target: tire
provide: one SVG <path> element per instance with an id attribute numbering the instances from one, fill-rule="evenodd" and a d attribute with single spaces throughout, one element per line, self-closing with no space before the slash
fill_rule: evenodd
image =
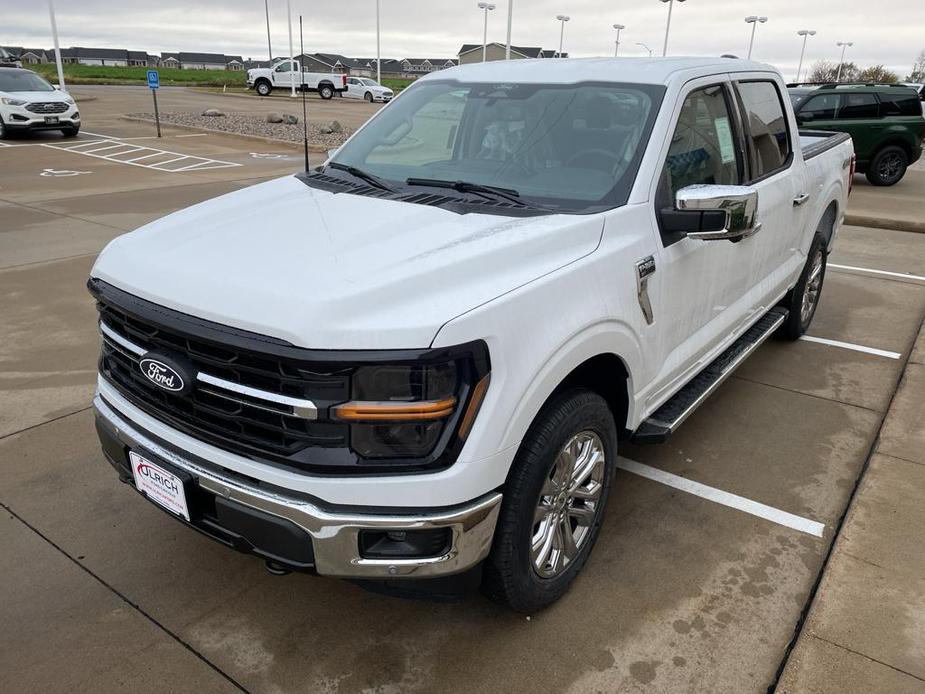
<path id="1" fill-rule="evenodd" d="M 334 96 L 334 91 L 332 85 L 324 84 L 319 87 L 318 91 L 321 98 L 325 100 L 329 100 Z"/>
<path id="2" fill-rule="evenodd" d="M 364 96 L 364 98 L 368 103 L 372 103 L 373 101 L 373 95 L 369 92 L 367 91 Z"/>
<path id="3" fill-rule="evenodd" d="M 61 132 L 64 136 L 69 138 L 77 136 L 81 127 L 79 126 L 69 126 L 62 128 Z"/>
<path id="4" fill-rule="evenodd" d="M 544 406 L 530 427 L 521 445 L 505 484 L 503 500 L 491 552 L 484 565 L 482 590 L 491 599 L 522 613 L 533 613 L 551 604 L 564 595 L 587 560 L 598 536 L 613 481 L 617 451 L 617 434 L 614 418 L 605 400 L 595 393 L 584 389 L 571 389 L 556 396 Z M 588 464 L 579 468 L 580 473 L 568 475 L 569 485 L 559 487 L 559 481 L 565 480 L 570 458 L 580 461 L 587 456 Z M 570 551 L 564 533 L 567 522 L 572 542 Z M 590 454 L 602 453 L 603 457 L 592 464 Z M 568 488 L 578 491 L 582 495 L 570 496 Z M 558 488 L 566 488 L 566 492 L 557 494 Z"/>
<path id="5" fill-rule="evenodd" d="M 0 119 L 0 140 L 6 139 L 9 135 L 9 132 L 6 127 L 1 116 Z"/>
<path id="6" fill-rule="evenodd" d="M 896 184 L 904 177 L 908 164 L 908 155 L 902 147 L 891 145 L 884 148 L 877 152 L 867 167 L 866 178 L 873 186 L 891 186 Z"/>
<path id="7" fill-rule="evenodd" d="M 264 97 L 270 95 L 272 91 L 272 85 L 268 82 L 264 80 L 256 82 L 255 89 L 256 93 L 260 96 Z"/>
<path id="8" fill-rule="evenodd" d="M 795 340 L 805 334 L 813 318 L 821 297 L 827 262 L 827 250 L 824 236 L 817 231 L 811 244 L 806 263 L 797 283 L 781 304 L 789 310 L 788 319 L 781 325 L 780 334 L 786 339 Z"/>

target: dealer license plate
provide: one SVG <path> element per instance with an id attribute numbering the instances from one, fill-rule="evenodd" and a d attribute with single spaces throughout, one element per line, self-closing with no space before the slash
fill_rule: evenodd
<path id="1" fill-rule="evenodd" d="M 190 517 L 185 494 L 184 484 L 181 478 L 139 454 L 133 451 L 129 453 L 135 485 L 142 492 L 151 500 L 173 513 L 189 521 Z"/>

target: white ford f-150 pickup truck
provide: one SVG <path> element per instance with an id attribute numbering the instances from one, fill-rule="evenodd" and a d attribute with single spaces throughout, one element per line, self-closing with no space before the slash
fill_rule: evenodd
<path id="1" fill-rule="evenodd" d="M 475 577 L 490 596 L 520 611 L 538 610 L 563 594 L 591 554 L 612 488 L 619 441 L 662 442 L 768 336 L 800 337 L 813 318 L 854 172 L 852 142 L 843 134 L 798 132 L 782 77 L 771 67 L 734 58 L 520 60 L 462 66 L 422 78 L 360 128 L 322 167 L 237 191 L 168 216 L 111 242 L 98 258 L 89 279 L 103 340 L 95 408 L 103 451 L 122 479 L 183 522 L 230 546 L 262 557 L 273 572 L 303 570 L 398 590 Z"/>
<path id="2" fill-rule="evenodd" d="M 316 92 L 324 99 L 330 99 L 336 94 L 342 94 L 347 91 L 347 76 L 339 73 L 320 73 L 301 71 L 299 61 L 289 60 L 284 60 L 274 63 L 270 68 L 254 68 L 247 71 L 246 80 L 246 88 L 253 89 L 259 96 L 269 96 L 274 89 L 286 89 L 291 90 L 294 83 L 296 89 L 308 92 Z"/>

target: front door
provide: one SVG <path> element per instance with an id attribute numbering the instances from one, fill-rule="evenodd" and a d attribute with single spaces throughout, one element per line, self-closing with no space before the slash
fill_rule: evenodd
<path id="1" fill-rule="evenodd" d="M 281 87 L 290 88 L 293 83 L 295 75 L 292 61 L 283 61 L 274 68 L 272 75 L 272 80 L 274 87 Z"/>
<path id="2" fill-rule="evenodd" d="M 652 343 L 660 354 L 652 361 L 663 365 L 654 379 L 651 394 L 646 405 L 650 410 L 702 368 L 739 325 L 747 310 L 744 297 L 749 280 L 748 269 L 755 242 L 753 236 L 737 242 L 699 240 L 666 231 L 661 223 L 660 210 L 674 209 L 676 192 L 691 185 L 742 185 L 746 175 L 744 144 L 731 85 L 724 75 L 690 82 L 674 116 L 672 134 L 665 151 L 653 212 L 661 228 L 661 247 L 656 256 L 656 271 L 649 281 L 658 288 L 653 294 L 653 313 L 657 339 Z"/>

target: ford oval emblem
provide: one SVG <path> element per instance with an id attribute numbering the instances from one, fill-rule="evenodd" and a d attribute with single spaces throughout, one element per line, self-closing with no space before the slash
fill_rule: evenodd
<path id="1" fill-rule="evenodd" d="M 142 373 L 150 382 L 159 387 L 172 392 L 180 392 L 184 390 L 186 386 L 183 378 L 179 372 L 169 365 L 158 359 L 148 357 L 140 359 L 139 366 Z"/>

